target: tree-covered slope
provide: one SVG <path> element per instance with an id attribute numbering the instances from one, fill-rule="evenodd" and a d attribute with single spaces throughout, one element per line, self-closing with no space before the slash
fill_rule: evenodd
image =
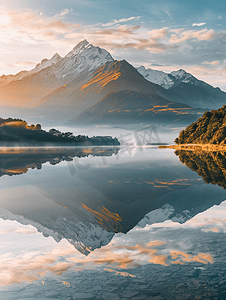
<path id="1" fill-rule="evenodd" d="M 117 138 L 113 138 L 110 136 L 96 136 L 90 137 L 81 135 L 75 136 L 71 132 L 67 132 L 63 133 L 55 129 L 51 129 L 47 132 L 41 129 L 41 125 L 40 124 L 28 126 L 27 122 L 19 119 L 4 119 L 0 118 L 0 147 L 17 146 L 48 146 L 52 145 L 65 146 L 99 146 L 118 145 L 120 144 Z"/>
<path id="2" fill-rule="evenodd" d="M 184 130 L 181 131 L 178 138 L 174 139 L 176 144 L 211 144 L 222 145 L 226 144 L 226 104 L 223 107 L 217 110 L 208 111 L 203 114 L 203 116 L 189 126 Z"/>

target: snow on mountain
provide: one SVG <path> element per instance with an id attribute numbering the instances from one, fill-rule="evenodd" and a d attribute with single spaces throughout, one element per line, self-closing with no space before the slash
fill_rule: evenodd
<path id="1" fill-rule="evenodd" d="M 0 76 L 0 86 L 3 86 L 8 84 L 13 81 L 20 80 L 25 77 L 36 73 L 42 70 L 55 64 L 61 60 L 63 58 L 57 53 L 50 59 L 43 59 L 40 64 L 39 62 L 35 67 L 35 68 L 29 71 L 22 71 L 18 73 L 15 75 L 4 75 Z"/>
<path id="2" fill-rule="evenodd" d="M 48 60 L 49 59 L 44 59 L 40 62 L 42 63 L 37 64 L 36 67 L 29 72 L 29 75 L 40 71 L 41 70 L 51 66 L 54 64 L 58 63 L 62 58 L 57 52 L 52 58 Z"/>
<path id="3" fill-rule="evenodd" d="M 142 67 L 138 67 L 137 70 L 143 77 L 149 81 L 159 85 L 165 88 L 166 89 L 168 89 L 174 85 L 174 82 L 170 75 L 164 72 L 151 69 L 151 68 L 146 69 L 144 66 L 140 66 Z"/>
<path id="4" fill-rule="evenodd" d="M 103 49 L 96 47 L 84 40 L 83 40 L 70 51 L 66 56 L 62 58 L 56 53 L 50 60 L 44 60 L 34 68 L 34 69 L 23 74 L 18 74 L 12 77 L 0 78 L 0 95 L 1 93 L 0 105 L 23 107 L 33 107 L 37 101 L 50 94 L 56 89 L 67 84 L 79 76 L 86 78 L 87 73 L 105 64 L 106 62 L 113 61 L 113 59 L 109 52 Z"/>
<path id="5" fill-rule="evenodd" d="M 155 223 L 161 223 L 167 220 L 171 220 L 170 219 L 174 222 L 176 222 L 183 223 L 192 218 L 191 217 L 190 212 L 187 210 L 185 210 L 179 213 L 177 213 L 175 208 L 168 204 L 166 204 L 160 208 L 154 210 L 145 215 L 145 217 L 136 225 L 139 227 L 144 227 L 148 224 L 149 225 L 151 225 Z"/>
<path id="6" fill-rule="evenodd" d="M 56 220 L 52 220 L 47 214 L 39 218 L 39 221 L 26 218 L 22 215 L 15 214 L 6 209 L 0 208 L 0 218 L 7 220 L 16 221 L 24 225 L 31 225 L 37 229 L 45 237 L 51 236 L 56 242 L 60 242 L 64 237 L 70 243 L 79 251 L 83 254 L 88 255 L 92 251 L 103 246 L 107 245 L 111 240 L 115 234 L 114 232 L 109 232 L 103 228 L 97 225 L 88 222 L 84 222 L 78 221 L 76 222 L 68 220 L 66 218 L 59 216 Z"/>
<path id="7" fill-rule="evenodd" d="M 194 77 L 194 76 L 182 69 L 179 69 L 181 70 L 171 72 L 170 75 L 174 77 L 174 86 L 181 83 L 188 83 L 197 85 L 199 81 L 199 80 Z M 201 82 L 206 85 L 208 85 L 204 82 Z"/>
<path id="8" fill-rule="evenodd" d="M 110 53 L 104 49 L 94 46 L 85 40 L 84 40 L 79 43 L 63 58 L 57 53 L 50 59 L 42 59 L 41 63 L 37 64 L 35 68 L 29 71 L 22 71 L 14 75 L 4 75 L 0 76 L 0 86 L 4 86 L 8 84 L 13 81 L 20 80 L 25 77 L 32 75 L 41 71 L 46 71 L 42 74 L 39 75 L 43 76 L 48 75 L 48 77 L 55 75 L 58 80 L 63 79 L 73 80 L 78 74 L 84 71 L 88 72 L 89 71 L 98 67 L 104 64 L 109 61 L 114 61 Z"/>
<path id="9" fill-rule="evenodd" d="M 94 46 L 85 40 L 83 40 L 72 49 L 55 67 L 54 73 L 58 79 L 63 78 L 75 78 L 79 74 L 84 71 L 88 72 L 89 71 L 98 67 L 104 64 L 109 61 L 113 61 L 113 59 L 109 52 L 104 49 L 99 48 Z"/>
<path id="10" fill-rule="evenodd" d="M 195 78 L 192 74 L 186 72 L 185 70 L 181 69 L 177 71 L 174 71 L 170 73 L 169 74 L 162 71 L 160 71 L 154 70 L 150 68 L 147 69 L 143 66 L 137 68 L 138 72 L 146 79 L 163 87 L 166 89 L 170 89 L 175 87 L 182 83 L 186 83 L 193 84 L 199 86 L 200 86 L 200 82 L 203 85 L 208 86 L 208 84 Z"/>

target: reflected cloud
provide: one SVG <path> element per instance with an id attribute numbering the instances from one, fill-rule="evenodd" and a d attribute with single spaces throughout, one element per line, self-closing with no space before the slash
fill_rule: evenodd
<path id="1" fill-rule="evenodd" d="M 26 282 L 30 283 L 39 279 L 48 274 L 52 276 L 62 275 L 68 272 L 76 272 L 87 269 L 97 269 L 108 271 L 124 277 L 136 277 L 128 271 L 147 264 L 153 264 L 167 266 L 178 264 L 188 264 L 196 262 L 204 265 L 214 263 L 213 254 L 208 252 L 199 252 L 195 244 L 199 243 L 201 237 L 197 231 L 192 232 L 188 231 L 186 236 L 189 241 L 189 248 L 185 251 L 181 242 L 181 232 L 165 228 L 160 231 L 161 240 L 150 240 L 150 237 L 155 235 L 156 229 L 150 225 L 149 228 L 139 229 L 134 229 L 128 235 L 119 234 L 106 246 L 95 250 L 87 257 L 83 256 L 64 240 L 50 251 L 43 252 L 39 251 L 32 252 L 26 251 L 18 255 L 14 255 L 10 253 L 0 256 L 0 285 L 4 286 Z M 204 251 L 208 248 L 208 243 L 204 247 Z M 68 286 L 66 280 L 64 285 Z"/>

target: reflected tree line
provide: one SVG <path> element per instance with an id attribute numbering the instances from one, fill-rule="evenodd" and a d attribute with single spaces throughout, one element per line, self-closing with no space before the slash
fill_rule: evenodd
<path id="1" fill-rule="evenodd" d="M 193 151 L 179 150 L 175 150 L 175 154 L 179 157 L 180 161 L 192 170 L 197 172 L 198 175 L 202 177 L 205 182 L 218 185 L 226 189 L 226 152 L 203 152 L 205 151 L 199 152 Z"/>
<path id="2" fill-rule="evenodd" d="M 19 175 L 25 173 L 30 169 L 41 169 L 43 164 L 48 162 L 52 165 L 55 165 L 63 161 L 72 161 L 75 157 L 79 158 L 86 157 L 91 156 L 89 155 L 100 157 L 108 157 L 118 153 L 119 149 L 118 147 L 103 147 L 105 148 L 97 147 L 90 148 L 55 148 L 51 149 L 46 148 L 40 149 L 36 148 L 24 149 L 20 148 L 19 150 L 14 149 L 10 149 L 0 151 L 0 177 L 4 175 L 8 175 L 10 176 L 15 175 Z"/>

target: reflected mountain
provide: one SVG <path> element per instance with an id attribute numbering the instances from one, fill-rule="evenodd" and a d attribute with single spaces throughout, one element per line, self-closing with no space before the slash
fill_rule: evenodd
<path id="1" fill-rule="evenodd" d="M 0 205 L 0 217 L 9 220 L 16 220 L 23 224 L 30 224 L 38 229 L 45 236 L 52 236 L 57 242 L 65 238 L 81 252 L 86 255 L 95 249 L 108 244 L 116 232 L 126 233 L 137 225 L 143 226 L 168 220 L 182 223 L 199 213 L 213 206 L 219 204 L 226 199 L 225 191 L 214 185 L 206 185 L 198 175 L 179 162 L 172 151 L 170 157 L 158 156 L 162 149 L 150 149 L 146 158 L 141 151 L 138 156 L 126 162 L 121 154 L 123 150 L 119 151 L 119 158 L 108 155 L 110 149 L 97 154 L 105 156 L 107 163 L 103 163 L 102 158 L 97 156 L 90 158 L 86 158 L 81 165 L 91 164 L 88 169 L 77 169 L 75 174 L 71 173 L 68 166 L 58 165 L 46 167 L 39 171 L 25 174 L 21 176 L 7 177 L 0 179 L 8 182 L 8 186 L 1 190 Z M 26 166 L 45 161 L 67 160 L 77 153 L 63 153 L 47 158 L 42 155 L 32 163 L 32 159 L 28 160 Z M 21 158 L 11 160 L 11 171 L 17 168 Z M 85 151 L 81 149 L 81 155 L 88 156 Z M 16 162 L 15 167 L 12 162 Z"/>
<path id="2" fill-rule="evenodd" d="M 183 163 L 193 171 L 196 171 L 199 176 L 201 176 L 206 183 L 209 183 L 223 187 L 225 190 L 226 186 L 226 152 L 202 152 L 192 151 L 178 150 L 174 152 L 179 158 L 182 163 Z"/>
<path id="3" fill-rule="evenodd" d="M 95 156 L 108 157 L 118 153 L 119 149 L 118 147 L 107 147 L 73 148 L 67 147 L 69 148 L 0 148 L 0 177 L 4 175 L 8 175 L 10 176 L 15 175 L 19 175 L 25 173 L 30 169 L 41 169 L 43 164 L 49 162 L 51 165 L 55 165 L 63 161 L 73 161 L 74 157 L 80 158 L 87 157 L 91 155 L 95 157 Z"/>

